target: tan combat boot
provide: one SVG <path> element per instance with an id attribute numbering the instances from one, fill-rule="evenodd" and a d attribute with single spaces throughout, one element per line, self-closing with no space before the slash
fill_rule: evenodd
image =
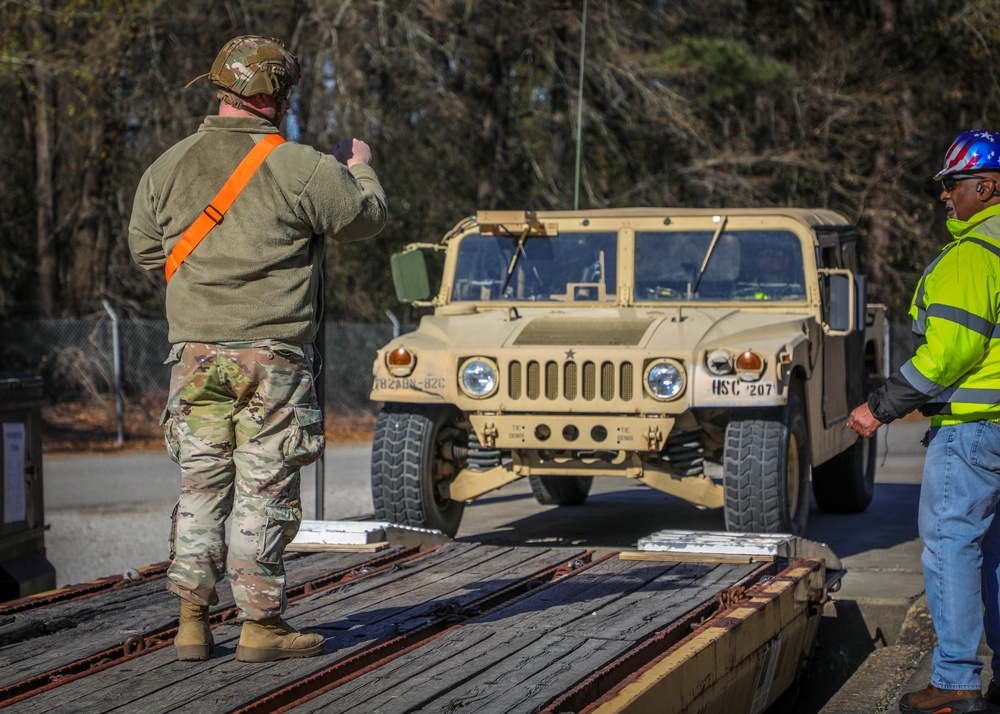
<path id="1" fill-rule="evenodd" d="M 181 609 L 178 629 L 174 642 L 178 661 L 201 661 L 208 660 L 211 649 L 214 643 L 209 623 L 209 607 L 197 605 L 181 598 Z"/>
<path id="2" fill-rule="evenodd" d="M 311 633 L 301 633 L 295 630 L 279 617 L 274 617 L 259 621 L 248 620 L 243 623 L 240 640 L 236 652 L 236 660 L 244 662 L 264 662 L 283 659 L 315 656 L 322 653 L 325 639 L 322 635 Z"/>

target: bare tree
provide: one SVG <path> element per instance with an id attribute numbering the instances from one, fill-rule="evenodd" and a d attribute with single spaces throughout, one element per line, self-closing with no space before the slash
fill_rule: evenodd
<path id="1" fill-rule="evenodd" d="M 582 205 L 819 206 L 844 211 L 863 233 L 875 297 L 903 309 L 918 271 L 947 237 L 931 176 L 952 136 L 965 128 L 986 127 L 1000 107 L 994 47 L 1000 39 L 1000 12 L 991 0 L 870 0 L 771 2 L 760 0 L 589 3 L 584 88 L 578 96 L 582 0 L 409 0 L 299 0 L 283 3 L 248 0 L 119 3 L 108 0 L 0 0 L 0 91 L 11 98 L 16 121 L 0 123 L 0 250 L 0 313 L 84 313 L 97 310 L 103 294 L 134 314 L 155 315 L 162 311 L 162 279 L 131 267 L 124 239 L 134 187 L 143 169 L 171 144 L 192 131 L 217 104 L 207 82 L 184 90 L 187 81 L 206 71 L 225 39 L 244 32 L 283 37 L 303 62 L 303 79 L 294 97 L 293 137 L 326 149 L 343 136 L 360 136 L 373 144 L 376 169 L 389 191 L 391 223 L 376 241 L 330 248 L 326 294 L 329 315 L 339 319 L 380 318 L 384 307 L 396 307 L 388 279 L 388 254 L 410 241 L 434 238 L 477 208 L 564 208 L 572 205 L 578 109 L 582 109 Z"/>

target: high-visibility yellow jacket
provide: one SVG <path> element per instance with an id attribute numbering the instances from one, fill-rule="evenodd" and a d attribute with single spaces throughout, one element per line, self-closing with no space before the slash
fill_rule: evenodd
<path id="1" fill-rule="evenodd" d="M 936 426 L 982 420 L 1000 421 L 1000 262 L 1000 205 L 993 205 L 965 221 L 949 219 L 947 226 L 954 239 L 927 268 L 917 286 L 910 308 L 914 332 L 922 339 L 913 356 L 873 397 L 876 419 L 881 413 L 895 419 L 917 406 L 932 416 L 932 425 Z"/>

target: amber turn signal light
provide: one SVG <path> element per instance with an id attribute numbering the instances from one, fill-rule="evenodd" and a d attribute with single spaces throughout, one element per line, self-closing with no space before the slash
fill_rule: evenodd
<path id="1" fill-rule="evenodd" d="M 414 355 L 410 351 L 403 347 L 399 347 L 387 354 L 386 360 L 389 371 L 395 376 L 408 376 L 414 370 L 416 360 Z"/>
<path id="2" fill-rule="evenodd" d="M 763 374 L 765 367 L 765 363 L 763 357 L 758 353 L 752 350 L 747 350 L 738 356 L 735 363 L 737 375 L 741 381 L 757 381 Z"/>
<path id="3" fill-rule="evenodd" d="M 748 350 L 739 355 L 736 361 L 736 369 L 746 371 L 754 371 L 758 372 L 763 370 L 763 360 L 760 355 L 753 351 Z"/>

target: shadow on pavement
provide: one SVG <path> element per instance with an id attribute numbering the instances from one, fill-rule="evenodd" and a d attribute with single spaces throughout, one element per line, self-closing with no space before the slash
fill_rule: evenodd
<path id="1" fill-rule="evenodd" d="M 917 517 L 920 487 L 916 484 L 877 483 L 872 504 L 863 514 L 837 514 L 821 513 L 814 507 L 811 512 L 806 537 L 825 543 L 841 558 L 865 552 L 874 548 L 885 549 L 917 539 Z"/>

